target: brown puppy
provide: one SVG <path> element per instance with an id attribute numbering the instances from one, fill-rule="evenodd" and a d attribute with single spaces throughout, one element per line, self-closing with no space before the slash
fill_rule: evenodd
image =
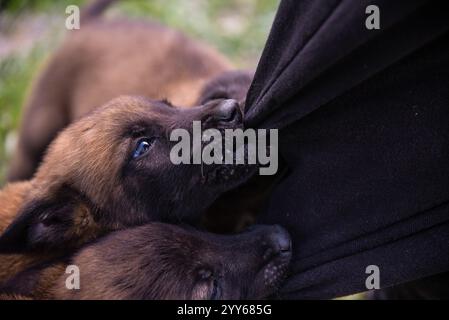
<path id="1" fill-rule="evenodd" d="M 229 72 L 231 65 L 228 60 L 212 49 L 187 37 L 179 32 L 150 22 L 122 21 L 103 21 L 97 18 L 112 0 L 99 0 L 82 12 L 82 24 L 80 30 L 72 30 L 62 45 L 52 57 L 34 85 L 26 105 L 19 134 L 19 142 L 8 173 L 8 181 L 29 180 L 37 168 L 46 148 L 60 130 L 72 122 L 95 108 L 120 95 L 138 95 L 157 100 L 166 99 L 177 106 L 190 107 L 218 98 L 244 99 L 252 78 L 252 74 L 243 72 Z"/>
<path id="2" fill-rule="evenodd" d="M 137 94 L 151 98 L 160 99 L 164 98 L 181 107 L 204 104 L 215 99 L 234 99 L 240 102 L 242 107 L 253 76 L 251 72 L 239 71 L 229 71 L 230 63 L 215 51 L 190 39 L 179 32 L 149 22 L 113 21 L 102 21 L 97 17 L 113 0 L 97 0 L 82 12 L 82 25 L 81 30 L 72 31 L 59 49 L 52 57 L 35 84 L 26 106 L 19 135 L 19 143 L 9 168 L 8 177 L 10 181 L 29 179 L 36 170 L 48 145 L 59 131 L 76 119 L 120 94 Z M 270 179 L 266 177 L 263 182 L 259 181 L 222 199 L 208 211 L 204 221 L 206 227 L 217 232 L 235 231 L 252 220 L 254 214 L 263 203 L 260 199 L 267 192 Z M 230 202 L 234 206 L 229 210 Z"/>
<path id="3" fill-rule="evenodd" d="M 241 234 L 230 236 L 220 236 L 195 230 L 190 228 L 158 223 L 151 223 L 147 225 L 114 232 L 87 246 L 63 263 L 47 264 L 25 271 L 4 285 L 2 292 L 39 299 L 256 299 L 265 298 L 274 293 L 286 273 L 291 254 L 289 236 L 281 227 L 257 226 Z M 65 282 L 69 276 L 65 271 L 68 264 L 79 268 L 80 289 L 68 289 Z"/>
<path id="4" fill-rule="evenodd" d="M 204 128 L 234 129 L 242 127 L 242 116 L 235 100 L 214 100 L 203 106 L 186 109 L 174 107 L 166 102 L 134 97 L 119 97 L 66 128 L 51 145 L 37 173 L 29 183 L 12 185 L 4 191 L 3 201 L 0 205 L 0 220 L 2 224 L 16 218 L 0 236 L 0 252 L 22 252 L 44 248 L 53 252 L 74 248 L 109 231 L 147 223 L 151 221 L 195 221 L 204 210 L 222 193 L 248 180 L 257 169 L 254 165 L 174 165 L 170 159 L 170 151 L 176 142 L 170 141 L 169 136 L 173 128 L 182 128 L 192 132 L 192 121 L 201 121 Z M 11 271 L 11 267 L 2 261 L 0 268 Z"/>
<path id="5" fill-rule="evenodd" d="M 0 235 L 14 219 L 22 206 L 26 196 L 31 190 L 31 184 L 28 182 L 21 182 L 8 185 L 0 193 Z M 27 268 L 40 261 L 44 261 L 52 255 L 37 253 L 30 253 L 28 254 L 0 254 L 0 283 L 18 272 Z"/>

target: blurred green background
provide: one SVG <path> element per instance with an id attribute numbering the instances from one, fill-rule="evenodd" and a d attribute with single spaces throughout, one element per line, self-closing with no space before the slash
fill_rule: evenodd
<path id="1" fill-rule="evenodd" d="M 80 0 L 0 0 L 0 186 L 4 183 L 7 164 L 16 142 L 21 109 L 33 78 L 45 59 L 52 51 L 64 35 L 65 29 L 65 7 L 73 4 L 81 6 L 87 1 Z M 255 68 L 267 37 L 279 0 L 122 0 L 111 6 L 106 15 L 112 19 L 116 16 L 127 16 L 131 18 L 151 18 L 187 33 L 210 44 L 229 57 L 240 68 Z"/>

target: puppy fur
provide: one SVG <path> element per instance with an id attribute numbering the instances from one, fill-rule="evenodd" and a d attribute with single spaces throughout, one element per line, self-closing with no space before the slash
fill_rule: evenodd
<path id="1" fill-rule="evenodd" d="M 203 212 L 223 193 L 247 181 L 256 170 L 256 166 L 228 165 L 173 165 L 168 154 L 175 143 L 169 140 L 169 134 L 174 127 L 192 130 L 191 123 L 196 120 L 202 121 L 205 129 L 211 127 L 224 129 L 241 127 L 242 119 L 235 101 L 233 105 L 232 117 L 224 118 L 222 104 L 230 104 L 229 100 L 214 100 L 203 106 L 186 109 L 178 108 L 164 101 L 156 101 L 138 97 L 124 97 L 115 99 L 64 129 L 50 146 L 46 155 L 34 178 L 28 182 L 12 184 L 2 192 L 0 217 L 3 227 L 9 224 L 0 237 L 0 252 L 11 253 L 45 250 L 55 252 L 73 249 L 108 232 L 154 221 L 169 221 L 173 222 L 198 220 Z M 135 159 L 132 154 L 143 138 L 153 141 L 147 153 Z M 0 268 L 11 271 L 10 267 L 3 263 Z"/>
<path id="2" fill-rule="evenodd" d="M 25 200 L 27 194 L 30 193 L 32 187 L 30 182 L 22 182 L 11 184 L 4 188 L 0 193 L 0 235 L 8 227 L 15 218 Z M 30 267 L 35 264 L 50 258 L 53 255 L 46 253 L 40 253 L 12 254 L 0 254 L 0 283 L 17 273 Z"/>
<path id="3" fill-rule="evenodd" d="M 20 132 L 19 145 L 10 170 L 10 180 L 20 180 L 30 177 L 42 161 L 41 166 L 32 181 L 8 185 L 0 194 L 0 252 L 6 252 L 1 255 L 0 282 L 36 263 L 68 252 L 110 231 L 157 220 L 173 219 L 177 220 L 201 213 L 221 194 L 245 181 L 247 174 L 232 185 L 190 189 L 175 186 L 174 180 L 194 183 L 198 177 L 191 173 L 182 173 L 148 189 L 129 175 L 128 184 L 122 184 L 123 169 L 121 161 L 127 150 L 121 146 L 119 134 L 129 133 L 142 125 L 141 119 L 151 120 L 151 126 L 161 126 L 165 130 L 186 124 L 182 121 L 203 120 L 211 117 L 220 99 L 233 98 L 243 102 L 252 79 L 252 72 L 230 71 L 230 63 L 216 52 L 186 37 L 180 33 L 153 23 L 123 21 L 107 22 L 96 18 L 110 1 L 98 1 L 93 14 L 85 15 L 82 30 L 72 32 L 61 47 L 50 60 L 35 84 L 27 104 Z M 123 97 L 115 100 L 76 123 L 60 134 L 43 159 L 44 151 L 61 129 L 120 93 L 138 94 L 149 97 L 169 99 L 179 109 L 190 107 L 192 111 L 175 117 L 148 111 L 157 105 L 156 109 L 170 107 L 164 102 L 157 102 L 135 97 Z M 223 207 L 218 200 L 213 209 L 213 219 L 229 212 L 229 205 Z M 218 231 L 233 229 L 233 221 L 228 228 L 223 219 L 211 229 Z M 143 189 L 160 190 L 150 196 Z M 200 111 L 191 105 L 209 105 Z M 171 193 L 165 187 L 166 183 L 173 186 Z M 170 197 L 176 200 L 177 205 L 169 201 Z M 156 124 L 155 119 L 166 119 Z M 229 204 L 229 195 L 223 201 Z M 164 167 L 158 171 L 171 171 Z M 142 193 L 141 198 L 131 197 Z M 158 198 L 166 201 L 151 201 Z M 253 200 L 249 205 L 254 208 Z"/>
<path id="4" fill-rule="evenodd" d="M 200 92 L 211 79 L 225 72 L 230 71 L 232 67 L 229 61 L 212 48 L 191 39 L 180 32 L 160 25 L 154 22 L 121 20 L 108 21 L 98 17 L 111 1 L 99 0 L 84 10 L 81 28 L 70 32 L 61 46 L 52 56 L 32 87 L 31 93 L 26 103 L 19 134 L 18 146 L 8 172 L 8 181 L 29 180 L 37 168 L 48 145 L 62 129 L 70 123 L 110 100 L 121 95 L 133 95 L 144 96 L 155 100 L 166 99 L 175 105 L 182 107 L 191 107 L 199 100 Z"/>
<path id="5" fill-rule="evenodd" d="M 243 111 L 245 98 L 254 74 L 248 71 L 233 71 L 229 61 L 214 50 L 189 38 L 177 31 L 150 22 L 122 21 L 104 21 L 98 17 L 114 0 L 97 0 L 81 12 L 82 28 L 71 32 L 40 74 L 33 86 L 31 94 L 26 104 L 19 135 L 18 145 L 8 170 L 8 181 L 31 179 L 42 159 L 44 152 L 57 133 L 72 122 L 120 94 L 135 94 L 155 99 L 166 99 L 180 107 L 190 107 L 194 105 L 203 105 L 215 99 L 236 99 Z M 204 225 L 217 232 L 236 231 L 253 220 L 253 215 L 263 205 L 262 201 L 254 201 L 255 197 L 267 193 L 269 184 L 264 177 L 263 182 L 257 181 L 238 192 L 227 195 L 208 211 L 204 219 Z M 234 204 L 232 218 L 229 213 L 229 202 Z M 242 193 L 253 196 L 237 196 Z M 236 218 L 245 216 L 236 223 Z"/>
<path id="6" fill-rule="evenodd" d="M 85 247 L 65 262 L 49 263 L 26 270 L 4 285 L 2 290 L 4 294 L 10 293 L 10 299 L 24 297 L 36 299 L 199 299 L 256 299 L 265 298 L 274 293 L 286 273 L 291 254 L 289 236 L 282 228 L 275 226 L 257 226 L 241 234 L 229 236 L 220 236 L 195 230 L 191 228 L 158 223 L 150 224 L 111 233 L 98 241 Z M 71 290 L 66 287 L 66 280 L 69 276 L 65 271 L 68 264 L 77 266 L 80 273 L 80 288 Z"/>

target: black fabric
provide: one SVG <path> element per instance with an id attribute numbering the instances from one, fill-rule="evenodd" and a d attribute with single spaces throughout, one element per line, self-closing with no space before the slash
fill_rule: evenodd
<path id="1" fill-rule="evenodd" d="M 291 170 L 275 189 L 265 212 L 259 220 L 263 223 L 279 223 L 287 228 L 293 236 L 294 254 L 291 278 L 281 290 L 282 296 L 288 298 L 328 298 L 364 291 L 367 265 L 379 265 L 381 286 L 386 287 L 449 270 L 449 11 L 444 1 L 392 0 L 365 1 L 355 0 L 283 0 L 280 5 L 269 37 L 247 98 L 245 121 L 248 127 L 280 128 L 280 153 Z M 374 3 L 380 8 L 381 30 L 368 30 L 365 26 L 365 7 Z"/>
<path id="2" fill-rule="evenodd" d="M 396 286 L 383 289 L 370 291 L 368 295 L 367 295 L 370 300 L 419 300 L 449 300 L 449 273 L 444 273 L 435 275 L 401 285 Z"/>

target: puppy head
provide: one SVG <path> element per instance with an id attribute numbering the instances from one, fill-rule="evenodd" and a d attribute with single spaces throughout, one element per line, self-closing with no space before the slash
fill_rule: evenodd
<path id="1" fill-rule="evenodd" d="M 289 234 L 282 228 L 278 226 L 253 226 L 249 230 L 237 235 L 220 236 L 204 233 L 196 235 L 197 239 L 197 248 L 191 247 L 191 255 L 183 261 L 188 277 L 184 281 L 186 286 L 192 290 L 187 294 L 187 299 L 261 299 L 266 298 L 275 293 L 287 274 L 289 264 L 291 257 L 291 242 Z M 190 233 L 188 237 L 194 237 Z M 182 281 L 179 276 L 178 281 Z"/>
<path id="2" fill-rule="evenodd" d="M 242 117 L 236 102 L 232 100 L 214 100 L 202 106 L 188 109 L 177 108 L 164 101 L 154 101 L 133 97 L 120 97 L 68 127 L 53 142 L 32 182 L 32 191 L 27 195 L 18 217 L 8 228 L 0 238 L 0 250 L 43 247 L 76 247 L 104 232 L 156 220 L 175 221 L 194 219 L 222 193 L 246 181 L 255 171 L 254 166 L 232 165 L 173 164 L 170 158 L 170 152 L 176 143 L 169 139 L 172 129 L 183 128 L 192 132 L 192 121 L 201 121 L 203 128 L 235 129 L 242 127 Z"/>
<path id="3" fill-rule="evenodd" d="M 220 236 L 174 225 L 152 223 L 147 225 L 115 232 L 84 248 L 69 263 L 78 266 L 80 273 L 80 290 L 67 290 L 64 283 L 68 275 L 63 273 L 51 290 L 55 298 L 60 299 L 259 299 L 273 295 L 286 275 L 291 255 L 290 238 L 285 230 L 277 226 L 257 226 L 241 234 L 229 236 Z"/>

